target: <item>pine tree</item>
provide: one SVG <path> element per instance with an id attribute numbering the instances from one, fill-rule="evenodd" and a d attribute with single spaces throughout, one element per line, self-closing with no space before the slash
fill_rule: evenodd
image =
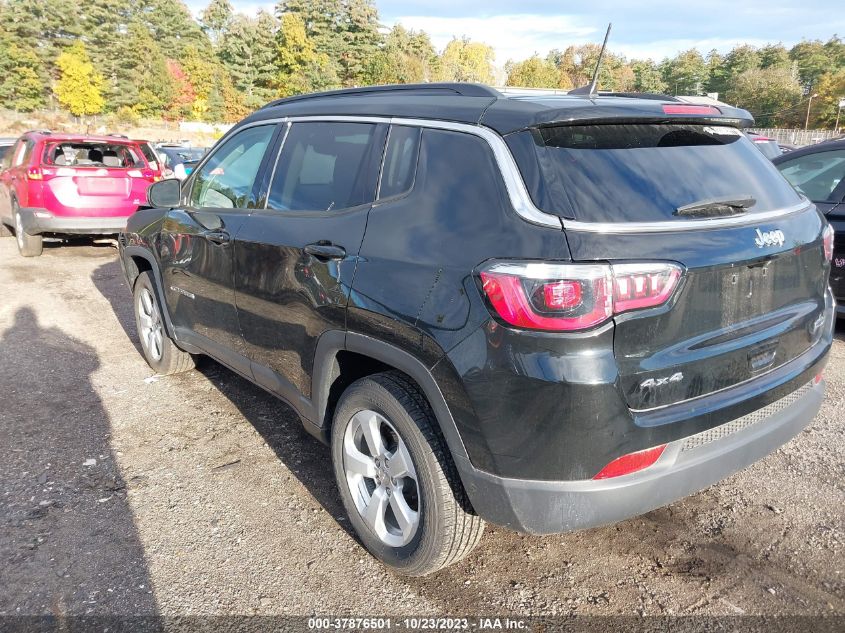
<path id="1" fill-rule="evenodd" d="M 3 33 L 0 37 L 0 101 L 4 106 L 17 111 L 28 112 L 43 106 L 45 102 L 44 95 L 45 87 L 38 70 L 40 63 L 36 54 L 29 48 L 21 48 L 16 44 L 8 42 L 8 38 Z"/>
<path id="2" fill-rule="evenodd" d="M 234 19 L 232 5 L 228 0 L 211 0 L 210 4 L 203 12 L 200 19 L 203 31 L 207 34 L 214 46 L 219 46 L 220 41 L 229 30 L 232 20 Z"/>

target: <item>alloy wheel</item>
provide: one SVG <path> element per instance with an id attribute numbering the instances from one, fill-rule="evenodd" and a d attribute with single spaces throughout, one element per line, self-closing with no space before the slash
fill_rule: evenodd
<path id="1" fill-rule="evenodd" d="M 348 423 L 343 440 L 343 467 L 347 484 L 357 509 L 364 521 L 385 545 L 392 547 L 402 547 L 411 542 L 418 531 L 421 513 L 421 498 L 417 476 L 410 454 L 405 443 L 393 425 L 383 416 L 371 410 L 364 410 L 355 414 Z"/>
<path id="2" fill-rule="evenodd" d="M 141 289 L 138 300 L 138 310 L 140 325 L 140 338 L 145 351 L 156 361 L 161 360 L 163 352 L 163 330 L 161 316 L 154 297 L 147 287 Z"/>

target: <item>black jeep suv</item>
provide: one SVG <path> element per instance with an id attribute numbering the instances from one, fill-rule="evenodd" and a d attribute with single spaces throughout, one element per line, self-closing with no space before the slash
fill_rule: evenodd
<path id="1" fill-rule="evenodd" d="M 213 148 L 184 183 L 162 181 L 149 188 L 150 209 L 135 213 L 121 237 L 121 259 L 133 296 L 146 361 L 161 375 L 191 368 L 194 354 L 207 354 L 291 404 L 309 431 L 331 445 L 331 462 L 345 506 L 363 544 L 389 566 L 413 576 L 430 573 L 462 558 L 479 542 L 485 521 L 536 534 L 588 528 L 643 513 L 705 487 L 768 454 L 802 430 L 818 411 L 823 395 L 822 373 L 832 341 L 835 303 L 828 288 L 833 231 L 811 202 L 800 196 L 740 131 L 753 121 L 743 109 L 682 104 L 669 97 L 620 95 L 507 97 L 483 85 L 433 84 L 349 90 L 291 98 L 271 103 L 237 125 Z"/>

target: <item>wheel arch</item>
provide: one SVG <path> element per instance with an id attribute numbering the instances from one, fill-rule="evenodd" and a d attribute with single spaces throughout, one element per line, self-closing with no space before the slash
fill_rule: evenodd
<path id="1" fill-rule="evenodd" d="M 155 290 L 163 315 L 168 336 L 175 339 L 173 327 L 168 307 L 164 297 L 164 288 L 161 273 L 157 262 L 154 256 L 149 250 L 136 246 L 128 246 L 123 249 L 123 257 L 126 268 L 126 274 L 130 287 L 130 291 L 134 291 L 134 285 L 142 272 L 150 272 L 155 282 Z"/>
<path id="2" fill-rule="evenodd" d="M 467 453 L 446 400 L 431 372 L 421 361 L 409 353 L 393 345 L 362 334 L 347 332 L 332 331 L 323 334 L 318 343 L 312 382 L 312 402 L 314 409 L 314 418 L 324 438 L 328 438 L 335 406 L 344 389 L 357 379 L 387 370 L 398 370 L 414 382 L 424 394 L 435 416 L 442 434 L 453 457 L 467 458 Z"/>

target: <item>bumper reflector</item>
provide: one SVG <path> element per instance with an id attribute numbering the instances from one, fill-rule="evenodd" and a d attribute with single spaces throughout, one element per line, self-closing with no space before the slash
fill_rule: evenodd
<path id="1" fill-rule="evenodd" d="M 629 474 L 646 468 L 654 464 L 660 457 L 664 451 L 667 445 L 666 444 L 625 455 L 614 460 L 607 464 L 598 474 L 593 477 L 594 480 L 607 479 Z"/>

